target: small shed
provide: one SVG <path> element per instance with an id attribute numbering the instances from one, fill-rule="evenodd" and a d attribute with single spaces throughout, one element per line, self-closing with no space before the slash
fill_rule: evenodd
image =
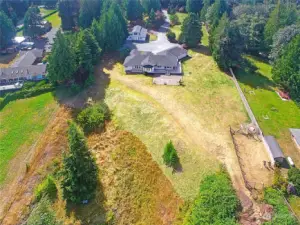
<path id="1" fill-rule="evenodd" d="M 264 137 L 268 145 L 271 155 L 275 162 L 277 162 L 282 163 L 284 160 L 284 155 L 279 145 L 274 136 L 266 136 Z"/>
<path id="2" fill-rule="evenodd" d="M 300 148 L 300 129 L 290 128 L 289 131 L 290 129 L 291 136 L 296 145 L 299 150 Z"/>

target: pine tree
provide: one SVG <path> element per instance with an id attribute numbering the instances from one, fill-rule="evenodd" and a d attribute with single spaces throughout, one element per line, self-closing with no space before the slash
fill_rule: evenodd
<path id="1" fill-rule="evenodd" d="M 100 58 L 102 50 L 99 45 L 95 37 L 91 31 L 92 30 L 87 29 L 85 30 L 84 31 L 84 38 L 87 44 L 88 45 L 91 52 L 92 58 L 92 64 L 95 65 L 96 65 Z"/>
<path id="2" fill-rule="evenodd" d="M 203 0 L 203 6 L 200 13 L 200 21 L 202 22 L 206 22 L 206 16 L 208 8 L 210 7 L 213 2 L 213 0 Z"/>
<path id="3" fill-rule="evenodd" d="M 72 80 L 74 74 L 77 69 L 76 59 L 74 50 L 71 45 L 68 39 L 60 32 L 58 32 L 53 46 L 51 55 L 49 57 L 47 69 L 48 73 L 48 77 L 51 82 L 58 83 L 62 83 L 66 81 Z"/>
<path id="4" fill-rule="evenodd" d="M 101 11 L 102 1 L 98 0 L 80 0 L 79 22 L 79 25 L 84 28 L 89 28 L 92 23 L 93 19 L 98 19 L 100 16 Z"/>
<path id="5" fill-rule="evenodd" d="M 143 9 L 141 5 L 139 0 L 128 0 L 127 3 L 126 11 L 127 19 L 130 21 L 135 21 L 143 18 Z"/>
<path id="6" fill-rule="evenodd" d="M 202 34 L 201 25 L 197 15 L 193 13 L 190 13 L 185 19 L 181 28 L 181 33 L 179 39 L 179 41 L 185 44 L 189 47 L 195 47 L 200 43 L 202 36 Z"/>
<path id="7" fill-rule="evenodd" d="M 186 4 L 186 8 L 187 12 L 192 13 L 198 13 L 196 14 L 200 13 L 200 11 L 202 7 L 202 0 L 187 0 Z"/>
<path id="8" fill-rule="evenodd" d="M 141 3 L 142 1 L 142 5 L 145 11 L 145 12 L 150 13 L 152 9 L 156 12 L 156 11 L 161 9 L 161 5 L 160 0 L 142 0 Z"/>
<path id="9" fill-rule="evenodd" d="M 272 70 L 273 76 L 274 81 L 278 84 L 285 89 L 290 92 L 291 97 L 295 99 L 298 102 L 300 102 L 300 71 L 299 67 L 300 63 L 300 35 L 296 35 L 292 40 L 287 46 L 284 50 L 280 58 L 276 60 L 274 66 Z"/>
<path id="10" fill-rule="evenodd" d="M 85 38 L 85 31 L 80 31 L 77 36 L 75 51 L 77 60 L 77 64 L 80 69 L 84 69 L 86 71 L 91 71 L 93 63 L 92 62 L 92 55 L 91 50 L 88 45 Z"/>
<path id="11" fill-rule="evenodd" d="M 75 123 L 71 123 L 69 129 L 68 133 L 69 149 L 69 153 L 64 157 L 63 162 L 63 168 L 62 172 L 63 176 L 62 185 L 63 193 L 63 197 L 68 201 L 76 203 L 80 203 L 85 200 L 91 200 L 94 196 L 98 181 L 98 169 L 94 159 L 88 149 L 84 135 L 82 131 Z"/>
<path id="12" fill-rule="evenodd" d="M 243 50 L 243 40 L 240 34 L 238 27 L 233 24 L 231 24 L 226 13 L 224 13 L 218 25 L 214 31 L 211 40 L 210 38 L 211 44 L 211 48 L 213 57 L 217 63 L 220 68 L 224 70 L 228 70 L 229 68 L 237 65 L 241 59 L 241 55 Z"/>
<path id="13" fill-rule="evenodd" d="M 11 19 L 2 11 L 0 11 L 0 49 L 5 47 L 10 43 L 11 43 L 12 38 L 14 37 L 16 33 L 15 28 Z"/>
<path id="14" fill-rule="evenodd" d="M 76 26 L 77 24 L 80 6 L 80 4 L 79 0 L 59 0 L 58 9 L 59 7 L 59 16 L 61 17 L 62 25 L 62 29 L 65 30 L 70 30 Z"/>
<path id="15" fill-rule="evenodd" d="M 214 4 L 211 5 L 208 9 L 206 16 L 206 21 L 208 24 L 210 28 L 210 30 L 212 33 L 214 29 L 218 24 L 218 23 L 224 12 L 226 12 L 228 7 L 226 1 L 224 0 L 216 0 Z"/>
<path id="16" fill-rule="evenodd" d="M 264 34 L 265 43 L 268 48 L 272 45 L 273 36 L 279 29 L 297 22 L 297 13 L 294 6 L 288 6 L 285 4 L 281 4 L 279 0 L 274 10 L 272 11 L 268 20 L 265 27 Z"/>
<path id="17" fill-rule="evenodd" d="M 172 142 L 173 141 L 169 141 L 166 145 L 164 149 L 163 158 L 164 163 L 168 166 L 175 168 L 179 161 L 179 156 L 178 158 L 177 152 Z"/>
<path id="18" fill-rule="evenodd" d="M 43 31 L 41 27 L 42 18 L 39 11 L 38 7 L 30 7 L 26 13 L 24 19 L 24 35 L 32 37 L 35 37 L 41 35 Z"/>

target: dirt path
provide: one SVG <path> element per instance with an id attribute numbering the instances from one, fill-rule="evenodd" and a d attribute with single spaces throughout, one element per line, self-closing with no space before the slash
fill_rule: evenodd
<path id="1" fill-rule="evenodd" d="M 198 116 L 194 114 L 192 110 L 183 106 L 167 96 L 162 94 L 158 90 L 126 76 L 120 75 L 117 71 L 104 69 L 104 73 L 110 74 L 111 78 L 117 80 L 132 89 L 147 95 L 151 97 L 165 109 L 178 125 L 182 128 L 189 138 L 189 142 L 192 144 L 208 150 L 219 158 L 225 164 L 232 179 L 235 188 L 243 201 L 242 202 L 244 208 L 251 207 L 252 203 L 248 197 L 250 194 L 248 190 L 244 187 L 242 176 L 234 150 L 229 136 L 229 132 L 225 131 L 224 132 L 220 131 L 213 133 L 205 127 L 205 121 L 201 121 Z"/>
<path id="2" fill-rule="evenodd" d="M 71 116 L 69 110 L 63 107 L 61 107 L 56 113 L 53 120 L 48 125 L 43 135 L 32 150 L 32 156 L 28 163 L 27 172 L 26 171 L 26 165 L 23 165 L 24 170 L 11 182 L 5 186 L 0 191 L 0 197 L 1 201 L 0 208 L 0 225 L 13 225 L 20 224 L 29 211 L 29 207 L 33 199 L 33 192 L 35 187 L 47 173 L 48 167 L 52 164 L 54 159 L 61 154 L 61 152 L 67 145 L 66 133 L 68 125 L 67 122 Z"/>

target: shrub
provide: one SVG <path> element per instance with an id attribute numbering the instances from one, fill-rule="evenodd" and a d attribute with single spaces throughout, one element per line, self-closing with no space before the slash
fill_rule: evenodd
<path id="1" fill-rule="evenodd" d="M 300 194 L 300 170 L 298 168 L 292 167 L 294 168 L 289 169 L 288 174 L 288 181 L 292 183 L 295 187 L 298 195 Z"/>
<path id="2" fill-rule="evenodd" d="M 26 225 L 62 225 L 62 223 L 56 219 L 56 216 L 54 211 L 51 207 L 51 205 L 50 200 L 44 197 L 44 198 L 41 199 L 36 206 L 32 211 L 30 214 L 28 219 Z"/>
<path id="3" fill-rule="evenodd" d="M 168 31 L 167 36 L 168 40 L 171 42 L 176 42 L 176 34 L 174 32 L 170 31 Z"/>
<path id="4" fill-rule="evenodd" d="M 275 167 L 274 175 L 273 186 L 278 189 L 279 189 L 284 192 L 286 191 L 287 183 L 286 179 L 282 176 L 281 171 L 279 167 Z"/>
<path id="5" fill-rule="evenodd" d="M 264 198 L 267 203 L 272 205 L 274 208 L 275 213 L 273 216 L 272 221 L 264 223 L 266 225 L 281 224 L 290 225 L 294 225 L 298 224 L 295 219 L 291 214 L 289 210 L 287 205 L 285 203 L 283 198 L 283 194 L 279 191 L 275 189 L 271 188 L 267 188 L 264 193 Z"/>
<path id="6" fill-rule="evenodd" d="M 47 178 L 43 180 L 43 182 L 39 184 L 36 188 L 34 192 L 35 198 L 39 201 L 43 196 L 47 195 L 49 198 L 49 199 L 53 200 L 56 198 L 57 194 L 57 189 L 56 185 L 52 176 L 47 176 Z"/>
<path id="7" fill-rule="evenodd" d="M 82 111 L 81 111 L 77 117 L 77 121 L 78 123 L 83 129 L 86 133 L 92 132 L 98 129 L 102 129 L 104 125 L 105 120 L 109 119 L 109 110 L 106 104 L 104 103 L 100 103 L 102 104 L 96 104 L 92 106 L 88 107 Z"/>
<path id="8" fill-rule="evenodd" d="M 199 193 L 195 200 L 193 205 L 189 213 L 187 214 L 183 224 L 185 225 L 206 224 L 217 225 L 221 224 L 232 225 L 237 225 L 237 211 L 239 206 L 239 202 L 231 183 L 231 181 L 227 173 L 223 171 L 218 172 L 218 173 L 205 177 L 201 183 Z"/>
<path id="9" fill-rule="evenodd" d="M 170 21 L 172 26 L 177 25 L 179 25 L 180 24 L 179 19 L 179 18 L 176 14 L 172 14 L 171 16 L 170 14 Z"/>
<path id="10" fill-rule="evenodd" d="M 173 144 L 172 141 L 169 141 L 166 145 L 164 149 L 163 160 L 166 165 L 171 167 L 175 168 L 179 161 L 179 157 L 178 157 L 176 149 L 175 149 Z"/>

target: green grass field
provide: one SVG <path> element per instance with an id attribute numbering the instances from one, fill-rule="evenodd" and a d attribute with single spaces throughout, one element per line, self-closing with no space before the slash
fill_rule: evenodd
<path id="1" fill-rule="evenodd" d="M 177 25 L 170 27 L 170 30 L 176 34 L 176 38 L 178 41 L 179 36 L 181 32 L 181 25 L 186 17 L 187 17 L 187 14 L 185 13 L 181 13 L 177 12 L 176 14 L 179 18 L 179 20 L 180 24 L 178 25 Z"/>
<path id="2" fill-rule="evenodd" d="M 40 8 L 40 12 L 42 15 L 43 16 L 49 15 L 50 14 L 54 12 L 55 11 L 57 10 L 55 9 L 50 9 Z"/>
<path id="3" fill-rule="evenodd" d="M 278 140 L 284 152 L 300 165 L 300 156 L 299 151 L 297 151 L 290 137 L 288 128 L 300 128 L 300 108 L 292 101 L 282 101 L 276 92 L 274 91 L 276 87 L 272 79 L 271 71 L 272 67 L 268 64 L 254 57 L 246 57 L 259 69 L 254 73 L 250 73 L 240 70 L 236 72 L 237 77 L 247 99 L 265 135 L 274 135 Z"/>
<path id="4" fill-rule="evenodd" d="M 48 17 L 44 18 L 52 24 L 52 27 L 57 28 L 59 28 L 61 25 L 61 19 L 58 14 L 58 12 L 54 14 L 53 14 Z"/>
<path id="5" fill-rule="evenodd" d="M 10 103 L 3 109 L 0 112 L 0 180 L 0 184 L 3 183 L 6 177 L 8 165 L 10 160 L 20 151 L 28 151 L 32 145 L 39 137 L 39 136 L 43 131 L 48 123 L 50 117 L 54 111 L 57 106 L 53 97 L 51 93 L 47 93 L 30 99 L 18 100 Z"/>

